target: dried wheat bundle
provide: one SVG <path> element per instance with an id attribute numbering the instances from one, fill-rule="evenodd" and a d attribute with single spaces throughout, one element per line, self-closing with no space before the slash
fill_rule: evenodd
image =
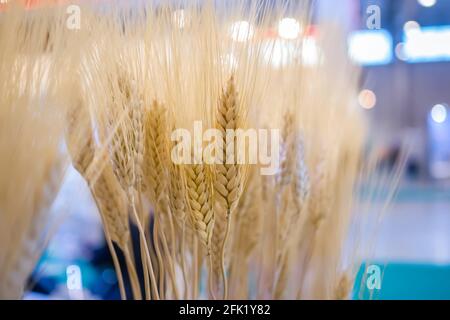
<path id="1" fill-rule="evenodd" d="M 55 136 L 51 145 L 43 145 L 45 156 L 34 150 L 43 164 L 25 172 L 37 183 L 29 187 L 38 200 L 49 171 L 45 164 L 54 168 L 60 134 L 65 129 L 67 146 L 73 165 L 84 177 L 100 212 L 111 252 L 115 258 L 114 242 L 125 253 L 134 299 L 224 298 L 241 299 L 344 299 L 349 297 L 354 284 L 354 268 L 359 262 L 359 251 L 350 235 L 360 232 L 357 216 L 360 210 L 355 195 L 366 166 L 363 151 L 366 138 L 364 118 L 354 101 L 358 90 L 358 70 L 348 62 L 346 49 L 337 28 L 323 24 L 316 38 L 317 58 L 313 64 L 302 55 L 303 48 L 312 41 L 306 32 L 289 41 L 264 37 L 263 29 L 274 28 L 282 16 L 295 17 L 302 31 L 310 24 L 310 1 L 306 0 L 273 7 L 255 2 L 231 1 L 226 4 L 201 3 L 181 6 L 176 4 L 129 7 L 113 1 L 109 12 L 99 13 L 95 5 L 83 6 L 83 28 L 77 33 L 65 32 L 65 48 L 69 63 L 56 59 L 60 75 L 70 72 L 79 77 L 80 89 L 74 90 L 74 82 L 62 81 L 55 85 L 61 104 L 68 106 L 63 129 L 53 125 L 40 144 Z M 33 86 L 25 87 L 26 96 L 19 94 L 19 79 L 14 77 L 2 89 L 1 106 L 21 103 L 22 108 L 5 108 L 1 120 L 15 117 L 30 124 L 17 149 L 24 159 L 13 164 L 18 171 L 2 172 L 2 192 L 11 188 L 10 179 L 25 179 L 19 165 L 26 163 L 24 144 L 38 129 L 27 108 Z M 139 229 L 143 279 L 138 279 L 130 252 L 129 220 Z M 11 127 L 1 127 L 4 152 L 12 148 L 7 139 L 17 132 Z M 228 131 L 248 133 L 248 140 L 243 146 L 237 136 L 227 137 Z M 218 149 L 210 148 L 209 128 L 219 136 Z M 122 297 L 126 299 L 120 265 L 115 257 Z M 47 114 L 42 109 L 42 129 L 56 114 Z M 17 52 L 4 51 L 7 62 L 15 62 Z M 0 199 L 12 207 L 11 195 L 18 190 L 12 190 Z M 0 67 L 19 76 L 18 71 L 2 61 Z M 399 170 L 384 181 L 399 180 Z M 20 209 L 25 212 L 38 202 L 28 201 L 29 207 Z M 241 151 L 244 155 L 244 163 L 237 161 Z M 286 44 L 290 50 L 276 52 Z M 258 162 L 248 163 L 255 154 Z M 15 41 L 10 36 L 1 41 Z M 69 52 L 74 45 L 79 49 Z M 24 228 L 18 235 L 25 236 Z"/>
<path id="2" fill-rule="evenodd" d="M 0 23 L 0 149 L 1 155 L 0 164 L 0 298 L 18 299 L 23 295 L 28 278 L 33 270 L 48 239 L 53 219 L 50 208 L 59 190 L 66 165 L 66 159 L 60 148 L 63 135 L 65 109 L 54 104 L 52 86 L 54 67 L 52 60 L 57 54 L 51 49 L 59 44 L 59 30 L 63 24 L 60 16 L 53 12 L 42 10 L 32 13 L 26 12 L 11 2 L 7 13 L 3 14 Z"/>
<path id="3" fill-rule="evenodd" d="M 157 281 L 157 293 L 163 298 L 180 297 L 181 286 L 185 297 L 198 298 L 203 264 L 209 265 L 210 296 L 219 297 L 219 286 L 223 287 L 225 297 L 260 297 L 281 298 L 306 296 L 303 291 L 327 298 L 330 289 L 325 289 L 310 271 L 315 269 L 324 247 L 330 254 L 343 240 L 348 219 L 341 222 L 343 229 L 328 239 L 323 230 L 349 214 L 355 179 L 364 136 L 352 122 L 361 122 L 359 113 L 348 107 L 351 103 L 357 79 L 349 68 L 340 70 L 343 88 L 338 88 L 325 76 L 331 70 L 332 63 L 309 68 L 296 59 L 292 65 L 273 70 L 271 66 L 271 44 L 254 37 L 240 44 L 230 37 L 230 23 L 241 15 L 256 25 L 256 11 L 246 11 L 236 2 L 235 12 L 224 19 L 216 15 L 216 8 L 206 5 L 197 10 L 183 7 L 184 21 L 179 21 L 176 7 L 148 8 L 146 18 L 140 17 L 135 23 L 118 14 L 97 23 L 111 34 L 109 42 L 101 41 L 95 44 L 95 51 L 87 56 L 90 67 L 83 70 L 84 76 L 92 78 L 95 120 L 100 128 L 106 128 L 102 140 L 112 152 L 112 163 L 123 190 L 129 193 L 133 188 L 131 203 L 140 198 L 147 198 L 153 209 L 153 230 L 141 230 L 152 243 L 150 252 L 158 266 L 158 279 L 146 280 Z M 250 168 L 251 178 L 245 190 L 246 165 L 225 162 L 230 155 L 237 153 L 236 141 L 224 139 L 227 130 L 250 128 L 283 128 L 280 153 L 281 163 L 277 175 L 263 178 L 255 167 Z M 205 164 L 192 145 L 188 150 L 193 162 L 175 165 L 171 152 L 174 148 L 171 132 L 182 127 L 193 134 L 196 120 L 205 128 L 217 128 L 222 134 L 222 148 L 217 155 L 218 164 Z M 261 7 L 263 14 L 260 25 L 273 23 L 279 16 Z M 343 154 L 347 134 L 361 137 Z M 149 213 L 139 204 L 139 220 L 146 226 Z M 349 174 L 344 180 L 339 173 L 341 159 L 345 159 Z M 183 284 L 177 282 L 174 275 L 176 269 L 182 269 Z M 288 279 L 298 279 L 302 287 L 290 288 Z M 347 131 L 330 125 L 333 121 L 349 127 Z M 123 31 L 117 27 L 117 17 L 125 19 Z M 307 24 L 307 15 L 303 11 L 298 20 Z M 333 286 L 340 282 L 331 278 L 327 285 Z M 342 206 L 341 210 L 332 214 L 333 206 Z M 323 155 L 323 148 L 333 146 L 332 150 Z M 251 278 L 258 283 L 256 287 L 249 287 Z M 333 263 L 338 263 L 340 255 L 333 255 Z M 303 37 L 294 44 L 301 49 Z M 337 105 L 342 105 L 346 112 L 339 111 Z M 315 80 L 311 83 L 303 80 L 307 77 Z M 326 90 L 330 93 L 325 97 L 320 93 Z M 143 183 L 136 181 L 141 174 Z M 205 147 L 201 140 L 197 147 Z"/>

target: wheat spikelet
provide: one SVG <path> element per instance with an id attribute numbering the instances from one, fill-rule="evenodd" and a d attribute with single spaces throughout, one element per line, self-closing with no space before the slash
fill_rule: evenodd
<path id="1" fill-rule="evenodd" d="M 85 175 L 94 158 L 95 152 L 95 147 L 93 139 L 93 135 L 91 127 L 90 120 L 87 110 L 81 101 L 68 111 L 67 122 L 66 136 L 65 134 L 67 148 L 72 159 L 72 163 L 74 167 L 81 175 Z"/>
<path id="2" fill-rule="evenodd" d="M 131 129 L 132 136 L 131 138 L 132 150 L 134 162 L 135 188 L 139 191 L 142 187 L 144 183 L 143 172 L 144 154 L 145 146 L 144 130 L 143 109 L 143 102 L 138 99 L 136 89 L 134 92 L 135 97 L 133 101 L 130 109 Z"/>
<path id="3" fill-rule="evenodd" d="M 126 250 L 129 238 L 128 207 L 127 197 L 125 193 L 118 182 L 110 165 L 106 164 L 102 172 L 92 188 L 92 192 L 96 200 L 99 207 L 99 210 L 104 220 L 105 225 L 111 237 L 112 241 L 116 242 L 122 250 Z"/>
<path id="4" fill-rule="evenodd" d="M 129 124 L 122 123 L 119 127 L 114 135 L 112 142 L 112 147 L 113 149 L 111 158 L 113 165 L 113 169 L 116 176 L 120 184 L 124 190 L 128 193 L 134 192 L 132 189 L 136 182 L 133 169 L 134 162 L 131 156 L 131 152 L 130 147 L 126 138 L 128 134 L 128 128 Z"/>
<path id="5" fill-rule="evenodd" d="M 186 215 L 186 211 L 185 194 L 184 184 L 182 180 L 182 176 L 181 167 L 177 165 L 170 161 L 170 180 L 169 191 L 170 205 L 171 211 L 178 222 L 184 223 Z"/>
<path id="6" fill-rule="evenodd" d="M 211 239 L 213 231 L 215 219 L 212 204 L 212 197 L 211 178 L 206 165 L 186 165 L 184 171 L 185 175 L 186 193 L 187 202 L 190 212 L 190 219 L 197 236 L 208 252 L 211 252 Z"/>
<path id="7" fill-rule="evenodd" d="M 146 112 L 145 121 L 145 159 L 144 164 L 145 180 L 145 184 L 148 196 L 155 209 L 166 212 L 168 203 L 167 191 L 168 185 L 168 169 L 167 165 L 169 161 L 168 147 L 169 145 L 166 132 L 168 123 L 167 118 L 167 108 L 154 99 L 151 109 Z M 176 175 L 176 170 L 171 172 Z"/>
<path id="8" fill-rule="evenodd" d="M 223 150 L 218 154 L 220 164 L 215 165 L 215 173 L 216 173 L 214 186 L 216 199 L 225 211 L 226 209 L 227 218 L 233 212 L 237 205 L 242 191 L 243 177 L 242 167 L 237 164 L 237 140 L 234 136 L 231 142 L 227 137 L 227 130 L 234 130 L 235 133 L 238 128 L 239 114 L 238 95 L 235 86 L 234 79 L 232 76 L 227 84 L 226 90 L 223 94 L 218 109 L 216 120 L 217 127 L 222 134 L 223 139 L 222 144 Z"/>
<path id="9" fill-rule="evenodd" d="M 140 102 L 135 82 L 134 84 L 131 79 L 119 78 L 119 94 L 112 96 L 113 101 L 116 99 L 115 103 L 111 111 L 110 120 L 110 125 L 113 130 L 111 157 L 114 171 L 122 187 L 131 199 L 133 193 L 139 190 L 142 186 L 144 142 L 144 129 L 142 116 L 143 112 L 142 100 Z"/>
<path id="10" fill-rule="evenodd" d="M 296 127 L 297 127 L 295 115 L 291 112 L 286 112 L 284 116 L 283 122 L 282 141 L 282 159 L 280 171 L 279 176 L 279 188 L 283 189 L 291 184 L 295 175 L 295 151 L 293 152 L 292 148 L 295 147 L 295 138 L 297 131 Z"/>
<path id="11" fill-rule="evenodd" d="M 309 173 L 308 168 L 306 163 L 304 141 L 301 136 L 297 144 L 298 145 L 297 152 L 296 170 L 295 168 L 296 178 L 293 183 L 294 187 L 293 189 L 295 205 L 298 212 L 301 212 L 305 205 L 309 196 L 310 190 L 310 184 Z"/>
<path id="12" fill-rule="evenodd" d="M 314 173 L 314 180 L 312 184 L 309 204 L 311 205 L 309 207 L 308 221 L 315 229 L 319 228 L 320 224 L 326 216 L 329 211 L 331 204 L 331 197 L 326 187 L 331 185 L 326 171 L 324 159 L 323 158 L 319 160 L 316 169 Z"/>

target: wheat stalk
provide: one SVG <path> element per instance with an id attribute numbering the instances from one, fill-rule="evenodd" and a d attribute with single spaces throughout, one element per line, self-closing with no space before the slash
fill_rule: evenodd
<path id="1" fill-rule="evenodd" d="M 169 190 L 169 195 L 170 211 L 174 216 L 177 222 L 177 227 L 181 231 L 179 252 L 180 262 L 181 267 L 183 276 L 185 292 L 185 300 L 187 293 L 188 283 L 186 271 L 185 254 L 186 246 L 185 248 L 186 236 L 186 211 L 187 207 L 186 202 L 186 193 L 185 186 L 182 179 L 183 179 L 182 170 L 181 166 L 175 164 L 174 162 L 170 161 L 169 168 L 170 179 Z"/>
<path id="2" fill-rule="evenodd" d="M 262 201 L 262 189 L 260 184 L 258 167 L 252 167 L 248 176 L 246 185 L 239 202 L 236 212 L 236 219 L 237 235 L 234 237 L 231 257 L 230 280 L 230 291 L 232 296 L 238 298 L 244 298 L 248 296 L 247 284 L 245 281 L 245 276 L 248 272 L 249 259 L 256 248 L 260 240 L 262 229 L 262 211 L 260 205 Z"/>

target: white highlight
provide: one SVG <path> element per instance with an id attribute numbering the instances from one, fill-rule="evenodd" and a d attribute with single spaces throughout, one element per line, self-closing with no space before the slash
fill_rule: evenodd
<path id="1" fill-rule="evenodd" d="M 230 28 L 230 34 L 233 39 L 234 40 L 240 42 L 245 42 L 252 39 L 252 38 L 254 34 L 254 27 L 247 21 L 240 21 L 233 23 L 231 27 Z"/>
<path id="2" fill-rule="evenodd" d="M 446 121 L 447 117 L 447 107 L 441 104 L 438 104 L 434 106 L 431 111 L 431 117 L 433 121 L 439 124 L 443 123 Z"/>
<path id="3" fill-rule="evenodd" d="M 281 38 L 288 39 L 296 39 L 300 34 L 301 29 L 300 24 L 296 19 L 292 18 L 285 18 L 281 19 L 278 25 L 278 33 Z"/>
<path id="4" fill-rule="evenodd" d="M 181 29 L 182 29 L 186 26 L 187 20 L 187 18 L 185 10 L 181 9 L 174 11 L 172 17 L 174 23 Z"/>
<path id="5" fill-rule="evenodd" d="M 418 2 L 421 6 L 426 7 L 431 7 L 435 5 L 437 1 L 435 0 L 418 0 Z"/>
<path id="6" fill-rule="evenodd" d="M 297 60 L 306 66 L 313 66 L 321 64 L 324 59 L 321 49 L 314 37 L 306 37 L 302 42 L 292 41 L 288 41 L 279 39 L 274 42 L 267 42 L 263 44 L 264 59 L 268 62 L 275 68 L 279 68 L 287 66 L 293 63 Z"/>
<path id="7" fill-rule="evenodd" d="M 377 100 L 376 94 L 371 90 L 365 89 L 360 92 L 358 97 L 358 101 L 361 107 L 368 110 L 374 108 L 376 104 Z"/>
<path id="8" fill-rule="evenodd" d="M 405 33 L 409 35 L 407 36 L 413 36 L 415 32 L 416 33 L 419 33 L 420 31 L 420 24 L 416 21 L 409 21 L 405 23 L 403 28 Z"/>
<path id="9" fill-rule="evenodd" d="M 450 26 L 437 26 L 435 27 L 422 27 L 419 31 L 409 32 L 405 32 L 404 37 L 404 52 L 408 62 L 414 63 L 423 62 L 427 62 L 450 61 Z"/>
<path id="10" fill-rule="evenodd" d="M 75 300 L 83 300 L 84 298 L 82 282 L 81 270 L 79 266 L 75 265 L 69 265 L 66 270 L 67 281 L 66 283 L 70 299 Z"/>
<path id="11" fill-rule="evenodd" d="M 351 33 L 348 40 L 349 50 L 349 55 L 354 62 L 361 65 L 381 65 L 391 63 L 393 56 L 393 40 L 391 34 L 387 31 L 382 29 L 380 30 L 370 30 L 358 31 Z"/>

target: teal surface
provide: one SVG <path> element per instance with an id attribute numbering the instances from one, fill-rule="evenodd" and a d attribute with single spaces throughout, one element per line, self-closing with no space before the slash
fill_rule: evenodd
<path id="1" fill-rule="evenodd" d="M 445 300 L 450 300 L 450 265 L 442 266 L 438 265 L 418 264 L 399 264 L 394 263 L 385 265 L 373 263 L 372 265 L 378 265 L 381 271 L 381 285 L 380 289 L 369 290 L 367 284 L 369 275 L 366 271 L 366 266 L 362 265 L 359 271 L 356 279 L 353 298 L 359 300 L 417 300 L 421 299 L 428 300 L 432 299 Z"/>

